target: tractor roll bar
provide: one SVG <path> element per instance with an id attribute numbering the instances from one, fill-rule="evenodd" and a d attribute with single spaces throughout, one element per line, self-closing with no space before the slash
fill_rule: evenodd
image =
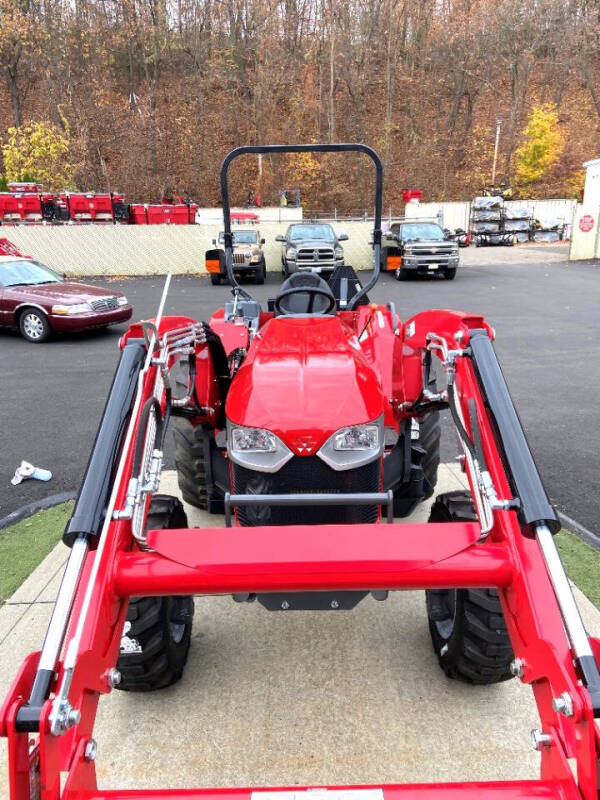
<path id="1" fill-rule="evenodd" d="M 374 286 L 378 279 L 380 270 L 381 226 L 383 183 L 383 168 L 379 155 L 371 148 L 361 143 L 333 143 L 327 144 L 265 145 L 245 146 L 239 147 L 229 152 L 222 163 L 220 177 L 224 224 L 224 238 L 227 274 L 235 293 L 240 294 L 248 299 L 253 299 L 249 293 L 238 284 L 233 272 L 233 236 L 231 230 L 230 209 L 227 176 L 229 166 L 234 159 L 245 154 L 253 154 L 319 152 L 361 152 L 369 156 L 375 164 L 376 174 L 374 236 L 374 272 L 370 281 L 352 299 L 348 305 L 348 309 L 353 309 L 361 298 Z"/>

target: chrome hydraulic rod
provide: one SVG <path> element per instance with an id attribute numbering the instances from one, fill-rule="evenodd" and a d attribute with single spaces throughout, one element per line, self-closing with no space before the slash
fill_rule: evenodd
<path id="1" fill-rule="evenodd" d="M 600 717 L 600 674 L 583 621 L 570 584 L 558 552 L 551 532 L 548 526 L 544 524 L 539 524 L 533 527 L 549 574 L 568 638 L 570 642 L 574 657 L 574 661 L 584 685 L 590 696 L 594 717 Z"/>
<path id="2" fill-rule="evenodd" d="M 81 536 L 76 539 L 71 549 L 44 640 L 31 692 L 27 703 L 18 710 L 17 725 L 19 730 L 32 732 L 38 730 L 41 707 L 47 698 L 64 640 L 83 566 L 89 547 L 87 537 Z"/>
<path id="3" fill-rule="evenodd" d="M 547 569 L 550 576 L 566 630 L 576 658 L 593 656 L 588 636 L 563 565 L 550 530 L 546 525 L 540 524 L 535 527 L 536 534 Z"/>

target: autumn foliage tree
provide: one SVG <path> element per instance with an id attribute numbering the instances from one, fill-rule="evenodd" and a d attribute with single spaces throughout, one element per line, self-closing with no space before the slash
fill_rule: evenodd
<path id="1" fill-rule="evenodd" d="M 524 131 L 524 143 L 516 150 L 516 172 L 515 176 L 517 185 L 521 187 L 530 186 L 540 181 L 558 161 L 564 149 L 564 138 L 559 126 L 559 118 L 555 104 L 548 103 L 533 108 Z"/>
<path id="2" fill-rule="evenodd" d="M 63 135 L 53 123 L 33 122 L 22 126 L 8 128 L 6 140 L 2 145 L 2 150 L 6 179 L 10 181 L 19 181 L 33 179 L 42 183 L 48 190 L 57 190 L 73 188 L 73 180 L 75 167 L 70 160 L 70 144 L 67 131 Z"/>

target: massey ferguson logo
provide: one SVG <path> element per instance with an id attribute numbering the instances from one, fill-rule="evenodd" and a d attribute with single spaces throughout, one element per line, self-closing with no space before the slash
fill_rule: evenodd
<path id="1" fill-rule="evenodd" d="M 293 443 L 293 447 L 296 449 L 299 454 L 310 454 L 314 452 L 316 445 L 316 439 L 308 434 L 299 436 Z"/>

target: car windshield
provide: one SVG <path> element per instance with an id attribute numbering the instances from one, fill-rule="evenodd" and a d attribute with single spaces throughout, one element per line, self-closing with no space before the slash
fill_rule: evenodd
<path id="1" fill-rule="evenodd" d="M 36 285 L 48 283 L 55 283 L 62 282 L 63 279 L 49 268 L 35 261 L 15 261 L 0 262 L 0 284 L 5 287 L 24 285 Z"/>
<path id="2" fill-rule="evenodd" d="M 258 240 L 258 231 L 235 231 L 233 234 L 233 245 L 246 244 L 256 244 Z M 224 232 L 219 232 L 219 244 L 224 244 Z"/>
<path id="3" fill-rule="evenodd" d="M 299 225 L 291 227 L 289 231 L 288 237 L 290 241 L 313 240 L 334 241 L 335 235 L 331 225 Z"/>
<path id="4" fill-rule="evenodd" d="M 443 230 L 435 223 L 416 222 L 414 223 L 405 223 L 400 226 L 400 233 L 403 241 L 420 241 L 444 240 L 444 235 Z"/>

